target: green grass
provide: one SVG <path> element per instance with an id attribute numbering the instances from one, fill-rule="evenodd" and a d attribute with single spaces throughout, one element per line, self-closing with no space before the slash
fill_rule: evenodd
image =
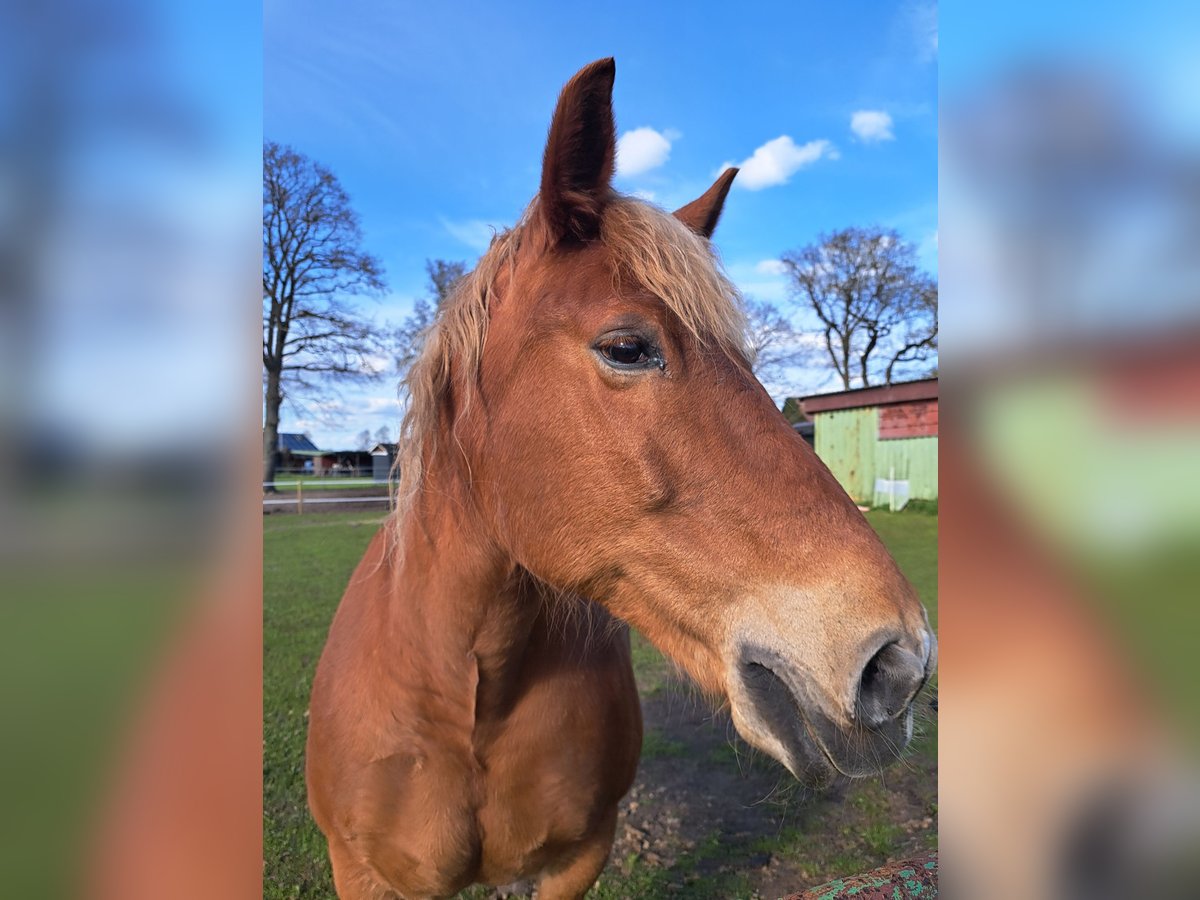
<path id="1" fill-rule="evenodd" d="M 899 825 L 889 822 L 872 822 L 861 831 L 864 842 L 869 850 L 878 857 L 887 857 L 891 854 L 899 838 L 903 837 L 903 830 Z"/>
<path id="2" fill-rule="evenodd" d="M 308 814 L 303 777 L 303 751 L 307 723 L 306 712 L 313 670 L 326 636 L 328 625 L 350 575 L 383 517 L 362 511 L 301 516 L 264 517 L 264 899 L 331 897 L 332 893 L 325 843 Z M 669 870 L 650 866 L 638 859 L 627 860 L 624 867 L 611 866 L 589 895 L 594 900 L 614 900 L 621 897 L 745 897 L 751 892 L 743 874 L 718 871 L 721 847 L 715 836 Z M 862 782 L 848 798 L 862 814 L 854 849 L 811 847 L 802 834 L 787 828 L 760 849 L 814 859 L 815 863 L 846 874 L 868 868 L 894 844 L 898 834 L 876 794 L 877 782 Z M 917 512 L 891 513 L 877 509 L 866 514 L 925 603 L 934 627 L 937 621 L 937 517 Z M 674 669 L 647 641 L 633 634 L 633 659 L 639 687 L 645 696 L 663 689 Z M 649 728 L 643 741 L 646 756 L 674 757 L 686 752 L 682 745 Z M 931 723 L 914 743 L 914 753 L 936 756 L 936 725 Z"/>
<path id="3" fill-rule="evenodd" d="M 130 731 L 140 722 L 145 703 L 194 612 L 194 575 L 178 564 L 120 563 L 74 559 L 69 549 L 59 557 L 27 561 L 14 554 L 0 576 L 0 793 L 6 815 L 0 815 L 0 871 L 5 872 L 3 896 L 24 898 L 70 896 L 79 889 L 77 863 L 90 852 L 98 813 L 114 799 L 112 779 L 128 761 Z"/>
<path id="4" fill-rule="evenodd" d="M 330 476 L 326 477 L 312 476 L 302 476 L 294 474 L 276 475 L 275 483 L 277 490 L 281 492 L 289 491 L 294 492 L 299 485 L 303 486 L 304 491 L 317 490 L 334 490 L 357 489 L 375 487 L 385 488 L 387 484 L 375 481 L 371 476 L 353 477 Z"/>
<path id="5" fill-rule="evenodd" d="M 865 515 L 916 590 L 917 594 L 928 610 L 931 626 L 937 631 L 938 580 L 937 550 L 938 518 L 934 515 L 907 510 L 897 513 L 881 510 L 872 510 Z"/>
<path id="6" fill-rule="evenodd" d="M 878 533 L 905 575 L 909 579 L 927 610 L 931 627 L 936 632 L 938 628 L 938 573 L 937 550 L 938 518 L 934 515 L 907 510 L 897 513 L 877 509 L 866 513 L 866 517 Z M 913 755 L 937 758 L 937 721 L 918 719 L 913 741 L 908 752 Z M 932 687 L 936 690 L 938 677 L 936 671 L 931 680 Z"/>
<path id="7" fill-rule="evenodd" d="M 650 696 L 661 691 L 666 687 L 675 668 L 649 641 L 637 631 L 631 630 L 631 655 L 637 683 L 642 697 Z"/>
<path id="8" fill-rule="evenodd" d="M 609 867 L 586 896 L 590 900 L 621 900 L 680 896 L 702 900 L 724 900 L 750 896 L 751 888 L 748 879 L 743 873 L 721 870 L 720 864 L 723 854 L 720 835 L 712 833 L 670 869 L 648 865 L 635 854 L 628 857 L 620 868 Z"/>
<path id="9" fill-rule="evenodd" d="M 757 852 L 771 854 L 798 864 L 800 868 L 821 881 L 858 874 L 877 867 L 898 854 L 907 835 L 891 811 L 887 790 L 880 779 L 867 779 L 855 782 L 847 790 L 842 803 L 854 812 L 844 818 L 842 824 L 824 832 L 810 833 L 793 826 L 784 826 L 778 834 L 757 838 L 750 847 Z M 925 813 L 937 817 L 936 803 L 932 803 Z M 926 847 L 937 850 L 936 833 Z"/>
<path id="10" fill-rule="evenodd" d="M 332 897 L 331 877 L 324 839 L 308 814 L 303 774 L 303 754 L 307 725 L 306 713 L 314 668 L 324 643 L 331 618 L 352 572 L 377 528 L 382 516 L 362 512 L 264 517 L 264 861 L 264 898 Z"/>
<path id="11" fill-rule="evenodd" d="M 642 759 L 663 758 L 678 758 L 687 755 L 687 746 L 679 741 L 670 738 L 657 728 L 648 728 L 644 731 L 642 746 Z"/>

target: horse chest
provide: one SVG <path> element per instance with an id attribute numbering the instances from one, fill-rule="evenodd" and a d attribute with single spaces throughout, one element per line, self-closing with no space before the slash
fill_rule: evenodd
<path id="1" fill-rule="evenodd" d="M 415 752 L 410 748 L 377 761 L 362 784 L 352 816 L 370 837 L 353 843 L 392 887 L 406 894 L 442 895 L 475 881 L 498 885 L 532 877 L 569 859 L 581 844 L 593 839 L 630 785 L 640 749 L 640 715 L 636 695 L 604 689 L 603 683 L 523 700 L 503 722 L 497 723 L 483 745 L 474 749 L 430 743 Z"/>
<path id="2" fill-rule="evenodd" d="M 562 692 L 550 710 L 545 696 L 513 713 L 502 734 L 489 748 L 484 761 L 484 794 L 477 816 L 483 843 L 481 880 L 495 884 L 530 876 L 551 866 L 590 838 L 631 785 L 641 744 L 640 708 L 635 694 L 611 690 L 611 685 L 598 684 Z"/>

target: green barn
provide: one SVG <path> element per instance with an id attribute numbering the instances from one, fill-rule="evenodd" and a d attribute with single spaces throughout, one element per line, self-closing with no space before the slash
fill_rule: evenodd
<path id="1" fill-rule="evenodd" d="M 816 452 L 854 500 L 871 506 L 888 506 L 895 497 L 897 507 L 911 499 L 936 501 L 938 496 L 938 378 L 803 397 L 798 405 L 814 424 Z"/>

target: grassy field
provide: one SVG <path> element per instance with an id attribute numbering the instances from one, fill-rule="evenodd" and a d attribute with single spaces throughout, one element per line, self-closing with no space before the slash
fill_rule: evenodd
<path id="1" fill-rule="evenodd" d="M 386 483 L 377 482 L 370 476 L 355 477 L 298 475 L 294 473 L 284 473 L 276 476 L 274 483 L 278 492 L 289 491 L 293 492 L 302 484 L 304 491 L 319 490 L 345 490 L 371 488 L 379 487 L 384 492 L 387 487 Z"/>
<path id="2" fill-rule="evenodd" d="M 620 831 L 612 862 L 590 897 L 755 897 L 775 883 L 810 883 L 871 868 L 897 854 L 936 845 L 936 825 L 906 832 L 895 819 L 901 815 L 936 816 L 936 723 L 928 722 L 900 776 L 857 782 L 839 797 L 818 801 L 796 801 L 789 807 L 748 809 L 751 821 L 771 819 L 761 832 L 733 834 L 731 825 L 698 836 L 677 823 L 689 810 L 678 805 L 696 786 L 730 785 L 734 790 L 757 779 L 776 784 L 778 775 L 760 771 L 774 764 L 758 762 L 747 771 L 737 746 L 714 732 L 709 715 L 706 730 L 681 719 L 674 691 L 680 690 L 673 668 L 647 642 L 634 634 L 634 659 L 648 723 L 639 780 L 623 808 L 624 833 Z M 323 839 L 307 813 L 303 776 L 303 756 L 308 698 L 313 670 L 342 590 L 382 517 L 372 511 L 264 517 L 264 896 L 273 900 L 333 896 Z M 937 625 L 937 518 L 931 514 L 872 512 L 867 515 L 928 607 L 932 624 Z M 656 846 L 683 848 L 665 860 L 637 843 L 643 828 L 652 834 Z M 693 782 L 672 781 L 680 770 L 691 768 Z"/>
<path id="3" fill-rule="evenodd" d="M 264 898 L 332 897 L 333 893 L 324 840 L 312 822 L 306 806 L 303 773 L 303 751 L 307 725 L 306 712 L 314 667 L 324 643 L 329 623 L 349 577 L 381 520 L 379 513 L 324 513 L 305 516 L 269 516 L 264 518 L 264 824 Z"/>

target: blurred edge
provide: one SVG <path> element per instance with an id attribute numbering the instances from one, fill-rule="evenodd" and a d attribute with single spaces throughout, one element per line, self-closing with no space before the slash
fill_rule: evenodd
<path id="1" fill-rule="evenodd" d="M 940 71 L 940 248 L 943 404 L 940 500 L 940 780 L 941 888 L 948 896 L 978 898 L 1195 897 L 1200 828 L 1196 751 L 1200 714 L 1193 661 L 1200 622 L 1200 100 L 1197 54 L 1200 18 L 1194 5 L 1151 3 L 1120 9 L 1079 4 L 986 8 L 958 3 L 942 6 Z"/>
<path id="2" fill-rule="evenodd" d="M 261 896 L 261 561 L 258 368 L 261 157 L 261 9 L 225 0 L 199 5 L 129 0 L 53 0 L 0 4 L 0 563 L 0 864 L 6 897 L 250 897 Z"/>
<path id="3" fill-rule="evenodd" d="M 0 797 L 0 864 L 11 896 L 236 897 L 261 893 L 261 641 L 256 347 L 261 123 L 261 13 L 216 2 L 197 9 L 129 0 L 111 3 L 6 4 L 0 34 L 4 92 L 0 165 L 0 372 L 0 530 L 5 588 L 0 606 Z M 1200 357 L 1200 161 L 1195 9 L 1156 3 L 1116 12 L 1066 3 L 1050 9 L 956 4 L 942 11 L 941 271 L 944 396 L 940 740 L 943 890 L 970 897 L 1190 896 L 1196 883 L 1198 683 L 1192 671 L 1200 580 L 1200 415 L 1195 364 Z"/>

